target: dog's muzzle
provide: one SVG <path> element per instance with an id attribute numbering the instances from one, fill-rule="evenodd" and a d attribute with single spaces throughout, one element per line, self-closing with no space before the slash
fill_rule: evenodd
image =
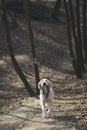
<path id="1" fill-rule="evenodd" d="M 44 81 L 43 86 L 43 93 L 46 97 L 47 98 L 48 98 L 49 92 L 49 85 L 48 87 Z M 46 88 L 46 92 L 45 90 Z"/>

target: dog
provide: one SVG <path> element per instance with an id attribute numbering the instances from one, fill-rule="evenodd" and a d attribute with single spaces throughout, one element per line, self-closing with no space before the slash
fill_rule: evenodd
<path id="1" fill-rule="evenodd" d="M 52 114 L 53 109 L 53 105 L 54 91 L 53 90 L 51 81 L 45 78 L 43 79 L 38 83 L 38 87 L 40 90 L 40 102 L 42 110 L 42 114 L 44 118 L 48 117 L 51 112 Z M 46 104 L 48 108 L 48 112 L 46 109 Z"/>

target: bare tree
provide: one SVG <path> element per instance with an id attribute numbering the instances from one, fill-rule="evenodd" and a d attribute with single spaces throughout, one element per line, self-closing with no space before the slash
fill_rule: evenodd
<path id="1" fill-rule="evenodd" d="M 85 26 L 85 30 L 83 31 L 83 35 L 82 37 L 81 25 L 80 27 L 81 21 L 82 21 L 80 16 L 81 12 L 80 7 L 80 2 L 82 1 L 76 0 L 74 4 L 77 6 L 75 6 L 75 10 L 74 11 L 73 9 L 73 2 L 75 1 L 71 0 L 63 0 L 65 10 L 66 14 L 67 25 L 68 39 L 69 45 L 70 55 L 72 58 L 72 63 L 74 67 L 75 71 L 76 74 L 78 78 L 82 78 L 82 75 L 85 69 L 84 66 L 84 57 L 83 57 L 84 55 L 83 55 L 85 51 L 85 58 L 86 60 L 86 54 L 87 50 L 86 46 L 87 48 L 86 41 L 86 21 L 85 23 L 86 17 L 86 8 L 84 4 L 86 1 L 84 0 L 83 3 L 83 8 L 84 6 L 83 13 L 83 27 L 84 25 L 83 29 Z M 85 43 L 84 44 L 85 49 L 83 49 L 83 44 L 81 43 Z M 75 14 L 74 12 L 75 11 Z"/>
<path id="2" fill-rule="evenodd" d="M 58 11 L 61 5 L 62 1 L 63 0 L 57 0 L 53 9 L 52 16 L 52 17 L 56 19 L 57 17 Z"/>
<path id="3" fill-rule="evenodd" d="M 10 30 L 9 30 L 7 16 L 5 4 L 5 0 L 2 0 L 2 15 L 3 23 L 4 25 L 7 38 L 8 47 L 11 59 L 12 63 L 13 63 L 14 67 L 18 74 L 20 78 L 24 84 L 26 89 L 30 95 L 30 96 L 34 96 L 35 94 L 33 90 L 28 82 L 25 77 L 21 70 L 21 69 L 17 63 L 17 62 L 14 55 L 12 44 L 10 34 Z"/>
<path id="4" fill-rule="evenodd" d="M 30 9 L 31 5 L 30 0 L 25 0 L 25 9 L 27 20 L 27 27 L 30 41 L 32 54 L 34 65 L 35 74 L 36 82 L 36 95 L 38 95 L 39 94 L 38 83 L 40 79 L 39 76 L 38 63 L 37 61 L 35 47 L 34 42 L 34 38 L 31 24 L 30 13 Z"/>
<path id="5" fill-rule="evenodd" d="M 87 0 L 83 0 L 83 9 L 82 13 L 83 17 L 83 24 L 82 35 L 83 39 L 82 37 L 83 41 L 84 51 L 84 59 L 87 64 L 87 36 L 86 38 L 87 33 L 87 29 L 86 24 L 87 26 L 86 22 L 87 24 L 86 13 L 87 10 L 86 9 L 87 4 Z"/>
<path id="6" fill-rule="evenodd" d="M 70 31 L 72 31 L 71 27 L 70 16 L 68 6 L 66 0 L 63 0 L 64 4 L 65 11 L 66 13 L 65 12 L 66 16 L 66 20 L 67 32 L 68 40 L 69 50 L 72 62 L 72 64 L 75 70 L 75 74 L 76 72 L 76 62 L 75 64 L 76 60 L 75 62 L 75 57 L 73 49 L 72 38 L 72 32 Z"/>
<path id="7" fill-rule="evenodd" d="M 77 48 L 78 50 L 77 54 L 78 52 L 77 56 L 78 55 L 79 60 L 80 64 L 79 62 L 80 65 L 80 68 L 83 73 L 84 69 L 84 65 L 83 54 L 82 41 L 81 30 L 80 21 L 81 23 L 80 18 L 80 0 L 76 0 L 76 15 L 77 29 L 77 43 L 75 44 L 77 44 L 79 48 Z"/>

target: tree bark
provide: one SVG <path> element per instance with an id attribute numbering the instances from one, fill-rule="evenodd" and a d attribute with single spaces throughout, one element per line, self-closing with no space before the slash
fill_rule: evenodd
<path id="1" fill-rule="evenodd" d="M 75 56 L 76 54 L 75 60 L 76 58 L 76 70 L 77 74 L 76 74 L 78 78 L 82 78 L 82 69 L 80 68 L 82 68 L 80 60 L 80 52 L 81 54 L 79 47 L 79 43 L 77 37 L 76 29 L 75 22 L 74 13 L 73 15 L 72 1 L 70 0 L 68 0 L 69 8 L 71 18 L 72 32 L 73 37 L 75 44 L 75 54 L 76 52 Z"/>
<path id="2" fill-rule="evenodd" d="M 75 71 L 76 74 L 76 68 L 75 57 L 73 49 L 72 38 L 71 32 L 72 34 L 71 29 L 71 25 L 69 11 L 68 6 L 66 0 L 63 0 L 65 10 L 66 18 L 67 32 L 68 42 L 70 55 L 71 57 L 73 67 Z"/>
<path id="3" fill-rule="evenodd" d="M 79 58 L 80 64 L 79 62 L 82 73 L 84 70 L 84 64 L 83 55 L 82 42 L 82 38 L 80 26 L 80 1 L 78 0 L 76 0 L 76 16 L 77 20 L 76 18 L 77 26 L 77 43 L 79 48 L 78 49 L 79 53 L 78 51 L 79 55 L 78 53 L 79 57 Z"/>
<path id="4" fill-rule="evenodd" d="M 52 17 L 56 19 L 57 17 L 58 11 L 61 5 L 62 1 L 63 0 L 57 0 L 56 2 L 52 13 Z"/>
<path id="5" fill-rule="evenodd" d="M 35 94 L 33 90 L 28 82 L 25 77 L 21 70 L 21 69 L 17 63 L 17 62 L 14 55 L 13 50 L 12 44 L 11 40 L 10 33 L 8 25 L 7 15 L 5 5 L 5 0 L 2 0 L 2 15 L 3 23 L 5 28 L 7 40 L 9 52 L 10 54 L 11 60 L 13 64 L 15 69 L 19 76 L 25 86 L 26 89 L 30 95 L 30 96 L 34 96 Z"/>
<path id="6" fill-rule="evenodd" d="M 84 59 L 87 64 L 87 36 L 86 38 L 87 34 L 87 30 L 86 23 L 87 25 L 86 13 L 87 9 L 86 11 L 87 0 L 83 0 L 83 20 L 82 33 L 83 40 L 84 52 Z"/>
<path id="7" fill-rule="evenodd" d="M 26 10 L 25 8 L 27 19 L 27 25 L 29 37 L 30 41 L 32 54 L 34 65 L 35 74 L 36 82 L 36 95 L 39 95 L 38 83 L 40 79 L 39 76 L 38 64 L 36 56 L 35 47 L 34 42 L 34 38 L 32 29 L 31 25 L 30 12 L 30 0 L 25 0 L 26 3 L 25 4 Z"/>

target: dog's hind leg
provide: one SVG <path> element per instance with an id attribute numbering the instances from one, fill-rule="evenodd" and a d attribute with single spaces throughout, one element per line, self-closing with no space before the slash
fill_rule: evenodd
<path id="1" fill-rule="evenodd" d="M 47 103 L 48 107 L 47 116 L 52 115 L 53 115 L 53 103 L 49 102 Z"/>

